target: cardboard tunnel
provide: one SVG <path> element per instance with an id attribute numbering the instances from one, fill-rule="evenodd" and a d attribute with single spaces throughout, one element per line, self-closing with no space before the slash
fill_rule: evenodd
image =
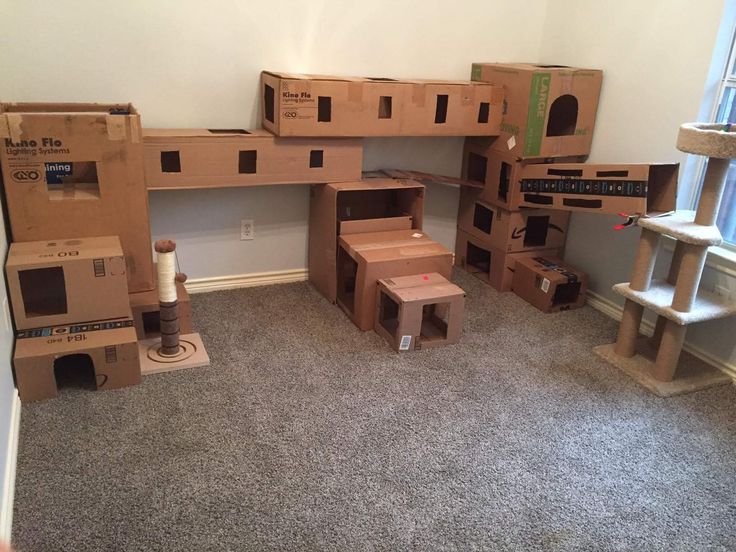
<path id="1" fill-rule="evenodd" d="M 547 313 L 572 309 L 582 307 L 585 303 L 588 281 L 587 274 L 567 264 L 558 257 L 550 256 L 523 257 L 516 260 L 512 282 L 513 292 L 540 310 Z"/>

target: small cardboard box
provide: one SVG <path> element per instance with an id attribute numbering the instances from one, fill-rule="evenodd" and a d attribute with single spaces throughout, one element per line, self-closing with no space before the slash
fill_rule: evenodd
<path id="1" fill-rule="evenodd" d="M 116 236 L 42 242 L 14 243 L 10 245 L 6 266 L 7 283 L 17 330 L 123 317 L 129 315 L 128 293 L 125 262 L 119 240 Z"/>
<path id="2" fill-rule="evenodd" d="M 16 335 L 16 347 L 13 361 L 20 398 L 24 403 L 57 397 L 57 384 L 70 371 L 86 380 L 91 387 L 97 389 L 114 389 L 139 383 L 141 378 L 137 340 L 132 318 L 128 318 L 19 331 Z"/>
<path id="3" fill-rule="evenodd" d="M 570 212 L 541 209 L 524 209 L 520 211 L 508 211 L 480 200 L 481 191 L 476 189 L 461 187 L 458 217 L 458 226 L 490 246 L 508 252 L 513 252 L 537 249 L 562 248 L 565 244 Z"/>
<path id="4" fill-rule="evenodd" d="M 458 227 L 456 238 L 455 264 L 487 283 L 499 291 L 504 292 L 512 290 L 512 281 L 516 263 L 520 258 L 550 255 L 555 257 L 559 253 L 557 249 L 528 251 L 511 253 L 492 247 Z"/>
<path id="5" fill-rule="evenodd" d="M 494 151 L 488 140 L 467 138 L 465 142 L 463 155 L 462 176 L 469 184 L 479 186 L 483 188 L 479 198 L 483 201 L 500 207 L 510 211 L 518 211 L 522 205 L 522 197 L 520 187 L 522 172 L 527 165 L 557 162 L 571 163 L 584 161 L 584 157 L 574 156 L 556 159 L 552 158 L 522 160 L 511 153 L 501 153 Z"/>
<path id="6" fill-rule="evenodd" d="M 520 205 L 527 207 L 542 207 L 561 210 L 614 214 L 623 213 L 630 215 L 657 215 L 675 210 L 677 193 L 679 164 L 600 164 L 570 163 L 568 164 L 528 165 L 522 169 L 520 186 L 521 198 Z"/>
<path id="7" fill-rule="evenodd" d="M 507 64 L 495 63 L 473 63 L 471 80 L 491 83 L 503 86 L 505 93 L 504 111 L 500 137 L 492 145 L 498 151 L 526 159 L 589 154 L 602 82 L 602 74 L 600 70 L 522 63 Z"/>
<path id="8" fill-rule="evenodd" d="M 583 307 L 588 284 L 587 275 L 581 271 L 574 268 L 555 256 L 536 256 L 519 259 L 516 262 L 512 285 L 516 294 L 540 310 L 547 313 Z"/>
<path id="9" fill-rule="evenodd" d="M 327 299 L 334 303 L 337 297 L 336 270 L 337 244 L 338 236 L 342 234 L 412 229 L 421 230 L 422 224 L 425 186 L 412 180 L 381 178 L 369 178 L 364 180 L 312 186 L 310 192 L 309 242 L 308 251 L 309 280 Z"/>
<path id="10" fill-rule="evenodd" d="M 379 279 L 435 272 L 449 279 L 452 267 L 452 253 L 423 233 L 413 230 L 393 231 L 340 235 L 337 264 L 337 302 L 356 325 L 362 330 L 368 330 L 374 327 L 377 284 Z"/>
<path id="11" fill-rule="evenodd" d="M 129 295 L 129 300 L 137 336 L 139 340 L 154 338 L 160 336 L 160 313 L 158 293 L 158 288 L 150 291 L 134 293 Z M 183 283 L 176 281 L 178 308 L 179 328 L 181 334 L 190 334 L 194 332 L 192 320 L 192 310 L 190 297 Z"/>
<path id="12" fill-rule="evenodd" d="M 466 292 L 437 273 L 430 273 L 378 280 L 375 331 L 386 339 L 396 351 L 400 352 L 441 346 L 456 343 L 461 336 Z"/>
<path id="13" fill-rule="evenodd" d="M 149 189 L 179 189 L 247 186 L 278 184 L 319 183 L 357 180 L 361 178 L 363 145 L 361 139 L 284 139 L 276 137 L 264 130 L 218 129 L 143 129 L 146 183 Z"/>
<path id="14" fill-rule="evenodd" d="M 466 81 L 401 80 L 382 78 L 344 77 L 267 72 L 260 74 L 263 104 L 262 126 L 278 136 L 299 136 L 303 137 L 328 136 L 498 136 L 500 129 L 503 88 L 499 86 Z"/>
<path id="15" fill-rule="evenodd" d="M 0 137 L 4 142 L 0 152 L 6 201 L 13 242 L 57 240 L 114 235 L 119 236 L 127 264 L 128 286 L 131 292 L 153 289 L 153 266 L 147 192 L 144 179 L 143 154 L 139 116 L 131 104 L 0 104 Z"/>

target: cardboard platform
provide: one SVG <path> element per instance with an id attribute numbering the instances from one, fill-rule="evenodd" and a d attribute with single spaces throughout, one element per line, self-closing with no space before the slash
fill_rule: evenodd
<path id="1" fill-rule="evenodd" d="M 656 350 L 651 347 L 649 337 L 640 337 L 637 341 L 637 354 L 630 358 L 622 357 L 613 352 L 615 344 L 610 344 L 598 346 L 593 349 L 596 354 L 628 375 L 638 383 L 659 397 L 669 397 L 693 392 L 733 382 L 732 378 L 723 372 L 688 353 L 682 352 L 675 379 L 668 382 L 659 381 L 650 375 L 653 366 Z"/>
<path id="2" fill-rule="evenodd" d="M 210 360 L 199 334 L 193 333 L 191 334 L 182 334 L 179 341 L 184 353 L 180 356 L 168 358 L 157 354 L 161 341 L 157 338 L 137 341 L 140 359 L 141 375 L 148 375 L 184 369 L 209 366 Z"/>

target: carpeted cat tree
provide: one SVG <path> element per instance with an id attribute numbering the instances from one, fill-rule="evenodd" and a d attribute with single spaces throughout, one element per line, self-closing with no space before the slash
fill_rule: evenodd
<path id="1" fill-rule="evenodd" d="M 659 396 L 670 396 L 702 389 L 732 381 L 726 374 L 686 353 L 681 354 L 687 328 L 691 324 L 736 315 L 736 304 L 722 297 L 699 289 L 708 247 L 722 243 L 722 236 L 715 224 L 723 193 L 730 160 L 736 157 L 736 132 L 731 132 L 730 125 L 692 123 L 681 125 L 676 147 L 683 152 L 709 157 L 697 211 L 678 211 L 668 216 L 638 219 L 641 235 L 630 282 L 615 285 L 613 289 L 626 298 L 616 343 L 595 347 L 595 352 Z M 677 239 L 667 278 L 660 280 L 652 280 L 661 234 Z M 643 338 L 639 334 L 644 308 L 654 311 L 658 316 L 652 338 Z"/>

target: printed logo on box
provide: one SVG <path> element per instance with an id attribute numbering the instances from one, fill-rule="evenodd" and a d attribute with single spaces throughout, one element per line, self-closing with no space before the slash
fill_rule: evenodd
<path id="1" fill-rule="evenodd" d="M 45 163 L 46 180 L 48 184 L 63 184 L 63 177 L 71 176 L 73 173 L 73 162 L 68 162 L 60 163 Z"/>

